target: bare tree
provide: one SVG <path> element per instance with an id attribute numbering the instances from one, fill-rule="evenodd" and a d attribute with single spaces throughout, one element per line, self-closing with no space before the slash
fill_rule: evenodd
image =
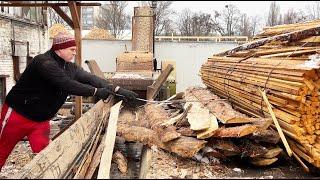
<path id="1" fill-rule="evenodd" d="M 250 28 L 251 22 L 250 24 L 250 20 L 246 13 L 245 13 L 241 15 L 240 18 L 238 32 L 239 30 L 238 34 L 244 36 L 251 36 Z"/>
<path id="2" fill-rule="evenodd" d="M 48 22 L 48 26 L 50 27 L 54 24 L 62 24 L 66 27 L 70 27 L 69 26 L 56 12 L 53 8 L 48 8 L 48 17 L 49 21 Z M 61 7 L 62 11 L 67 14 L 70 15 L 70 9 L 69 11 L 68 7 Z M 52 2 L 59 3 L 66 2 L 68 1 L 54 1 Z"/>
<path id="3" fill-rule="evenodd" d="M 192 20 L 192 13 L 190 9 L 184 9 L 181 13 L 177 23 L 178 24 L 178 28 L 180 32 L 181 35 L 192 35 L 192 22 L 191 24 Z"/>
<path id="4" fill-rule="evenodd" d="M 148 6 L 155 8 L 155 35 L 159 35 L 169 33 L 165 31 L 168 30 L 173 29 L 172 25 L 173 26 L 171 18 L 175 13 L 170 7 L 173 2 L 174 1 L 142 1 L 141 4 L 143 6 Z M 153 4 L 151 3 L 155 3 L 157 7 L 153 7 Z"/>
<path id="5" fill-rule="evenodd" d="M 284 15 L 283 22 L 285 24 L 289 24 L 301 22 L 305 21 L 307 18 L 306 14 L 305 16 L 304 14 L 301 10 L 299 11 L 298 12 L 293 9 L 289 9 Z"/>
<path id="6" fill-rule="evenodd" d="M 215 13 L 214 20 L 213 18 L 214 25 L 214 29 L 222 35 L 226 35 L 228 36 L 235 35 L 236 28 L 239 27 L 239 23 L 240 17 L 241 14 L 239 9 L 234 5 L 232 4 L 230 4 L 225 6 L 225 9 L 223 9 L 222 13 L 217 12 L 219 11 L 214 11 Z"/>
<path id="7" fill-rule="evenodd" d="M 214 11 L 215 14 L 213 18 L 213 30 L 221 35 L 225 35 L 226 34 L 226 30 L 227 29 L 223 28 L 223 25 L 220 19 L 221 19 L 221 13 L 217 12 L 219 11 Z"/>
<path id="8" fill-rule="evenodd" d="M 211 34 L 212 34 L 214 23 L 213 25 L 213 21 L 211 15 L 206 13 L 201 12 L 195 13 L 191 12 L 190 9 L 186 9 L 181 13 L 178 24 L 179 30 L 181 35 L 186 35 L 207 36 Z"/>
<path id="9" fill-rule="evenodd" d="M 251 33 L 251 37 L 254 37 L 259 29 L 260 25 L 261 25 L 260 20 L 261 22 L 261 17 L 257 15 L 256 16 L 252 16 L 251 19 L 251 25 L 250 29 Z"/>
<path id="10" fill-rule="evenodd" d="M 320 3 L 318 0 L 317 2 L 313 2 L 312 4 L 307 6 L 306 10 L 307 14 L 309 20 L 320 19 Z"/>
<path id="11" fill-rule="evenodd" d="M 270 26 L 274 26 L 280 24 L 279 22 L 281 21 L 280 6 L 274 1 L 272 1 L 270 6 L 268 15 L 267 24 L 265 25 Z"/>
<path id="12" fill-rule="evenodd" d="M 130 21 L 130 16 L 125 13 L 125 7 L 127 6 L 127 2 L 125 1 L 109 1 L 109 5 L 104 5 L 99 9 L 99 13 L 97 18 L 96 19 L 97 24 L 96 24 L 98 28 L 109 30 L 113 36 L 117 38 L 122 35 L 125 29 L 129 27 Z"/>

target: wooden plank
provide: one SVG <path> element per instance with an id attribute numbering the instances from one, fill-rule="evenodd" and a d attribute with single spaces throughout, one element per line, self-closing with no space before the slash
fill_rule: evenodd
<path id="1" fill-rule="evenodd" d="M 169 64 L 166 69 L 162 71 L 160 75 L 157 79 L 152 85 L 147 87 L 147 99 L 150 100 L 154 99 L 160 90 L 160 89 L 162 85 L 166 80 L 169 75 L 173 69 L 173 66 L 170 64 Z"/>
<path id="2" fill-rule="evenodd" d="M 124 124 L 120 124 L 118 127 L 117 134 L 122 137 L 127 141 L 132 142 L 140 142 L 150 147 L 154 145 L 160 148 L 174 153 L 182 157 L 188 157 L 188 158 L 192 157 L 204 147 L 207 142 L 203 140 L 199 140 L 195 138 L 182 136 L 180 138 L 176 139 L 173 140 L 166 143 L 162 143 L 159 138 L 157 133 L 153 130 L 148 128 L 143 127 L 131 126 Z"/>
<path id="3" fill-rule="evenodd" d="M 294 157 L 299 163 L 303 168 L 305 172 L 308 172 L 306 173 L 310 172 L 309 168 L 307 166 L 300 158 L 294 151 L 293 154 Z"/>
<path id="4" fill-rule="evenodd" d="M 6 3 L 4 4 L 0 3 L 0 7 L 51 7 L 64 6 L 68 6 L 68 3 L 25 3 L 17 1 L 14 3 Z M 101 3 L 86 3 L 76 2 L 76 5 L 81 6 L 101 6 Z"/>
<path id="5" fill-rule="evenodd" d="M 282 141 L 282 142 L 284 145 L 289 156 L 291 157 L 292 155 L 292 150 L 291 150 L 289 145 L 284 135 L 277 119 L 267 98 L 266 93 L 265 91 L 261 91 L 261 89 L 258 90 L 260 91 L 265 103 L 266 104 L 269 111 L 269 113 L 271 116 L 278 132 Z"/>
<path id="6" fill-rule="evenodd" d="M 280 154 L 283 150 L 279 147 L 275 147 L 277 148 L 268 149 L 268 152 L 262 156 L 264 157 L 262 158 L 273 158 Z"/>
<path id="7" fill-rule="evenodd" d="M 242 50 L 246 50 L 258 47 L 263 45 L 272 41 L 296 41 L 312 36 L 317 35 L 317 32 L 320 31 L 320 26 L 318 25 L 307 29 L 299 30 L 288 33 L 278 35 L 251 42 L 247 43 L 232 49 L 219 54 L 218 55 L 222 56 L 229 55 Z"/>
<path id="8" fill-rule="evenodd" d="M 80 28 L 81 22 L 80 23 L 81 17 L 78 15 L 80 15 L 78 11 L 77 6 L 75 1 L 70 1 L 69 0 L 68 5 L 70 9 L 70 12 L 72 17 L 73 23 L 75 29 L 78 28 Z"/>
<path id="9" fill-rule="evenodd" d="M 191 104 L 193 105 L 187 114 L 187 118 L 190 125 L 190 129 L 195 130 L 204 130 L 209 128 L 210 126 L 211 121 L 210 120 L 210 114 L 208 109 L 201 107 L 202 106 L 200 102 L 186 102 L 185 107 L 186 108 Z"/>
<path id="10" fill-rule="evenodd" d="M 253 158 L 255 159 L 251 159 L 250 162 L 251 163 L 256 166 L 266 166 L 270 165 L 278 160 L 278 158 L 269 158 L 271 159 L 267 158 Z"/>
<path id="11" fill-rule="evenodd" d="M 87 64 L 87 65 L 91 73 L 101 78 L 105 79 L 105 77 L 103 73 L 95 60 L 88 60 L 84 62 Z"/>
<path id="12" fill-rule="evenodd" d="M 225 128 L 221 128 L 217 129 L 213 136 L 214 137 L 233 137 L 237 138 L 242 137 L 246 135 L 254 133 L 257 129 L 257 126 L 248 124 L 244 124 L 246 125 L 231 127 Z"/>
<path id="13" fill-rule="evenodd" d="M 98 144 L 99 138 L 100 140 L 100 135 L 102 128 L 103 127 L 99 126 L 99 129 L 93 137 L 91 142 L 90 145 L 86 151 L 85 155 L 83 156 L 77 171 L 75 175 L 74 176 L 75 179 L 83 179 L 92 159 L 92 157 L 95 151 Z"/>
<path id="14" fill-rule="evenodd" d="M 98 124 L 109 110 L 112 102 L 104 103 L 100 101 L 94 106 L 79 119 L 63 133 L 59 137 L 54 140 L 44 149 L 33 158 L 31 162 L 24 166 L 16 175 L 14 179 L 22 179 L 26 178 L 39 179 L 58 179 L 63 177 L 66 171 L 70 168 L 70 164 L 79 154 L 88 141 L 96 131 Z"/>
<path id="15" fill-rule="evenodd" d="M 209 142 L 209 144 L 205 147 L 211 147 L 218 150 L 225 156 L 229 156 L 240 155 L 241 153 L 241 151 L 238 145 L 235 144 L 232 140 L 228 139 L 212 138 Z M 216 157 L 215 155 L 221 156 L 220 155 L 220 154 L 216 152 L 213 152 L 212 156 Z"/>
<path id="16" fill-rule="evenodd" d="M 92 179 L 92 177 L 96 169 L 100 163 L 100 161 L 103 151 L 105 144 L 105 140 L 106 134 L 105 134 L 102 139 L 101 142 L 98 147 L 93 156 L 93 158 L 89 166 L 85 175 L 84 179 Z"/>
<path id="17" fill-rule="evenodd" d="M 219 127 L 218 124 L 217 118 L 212 114 L 210 112 L 209 117 L 210 123 L 210 127 L 207 129 L 197 134 L 197 138 L 200 139 L 206 139 L 211 137 Z"/>
<path id="18" fill-rule="evenodd" d="M 114 146 L 116 136 L 117 126 L 118 117 L 122 102 L 123 101 L 118 102 L 118 103 L 111 107 L 110 111 L 110 115 L 107 129 L 106 130 L 105 148 L 104 148 L 101 159 L 98 174 L 98 179 L 109 179 L 110 177 L 110 169 L 111 165 L 112 157 Z"/>
<path id="19" fill-rule="evenodd" d="M 74 29 L 74 25 L 73 22 L 67 14 L 58 6 L 52 6 L 52 7 L 61 18 L 64 19 L 65 22 L 73 29 Z"/>
<path id="20" fill-rule="evenodd" d="M 161 126 L 163 126 L 167 127 L 175 124 L 175 122 L 178 126 L 179 124 L 187 115 L 192 106 L 192 104 L 189 104 L 182 113 L 176 116 L 161 124 Z"/>
<path id="21" fill-rule="evenodd" d="M 152 150 L 148 147 L 144 147 L 144 149 L 142 155 L 141 166 L 140 168 L 139 179 L 146 179 L 147 174 L 150 166 L 151 166 L 152 156 Z"/>
<path id="22" fill-rule="evenodd" d="M 276 131 L 272 129 L 267 129 L 269 130 L 260 130 L 252 134 L 253 135 L 248 138 L 254 140 L 258 142 L 265 142 L 269 143 L 276 144 L 280 141 L 280 137 L 277 131 Z"/>

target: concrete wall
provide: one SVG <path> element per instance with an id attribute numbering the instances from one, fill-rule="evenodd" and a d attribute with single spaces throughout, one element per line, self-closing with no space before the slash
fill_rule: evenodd
<path id="1" fill-rule="evenodd" d="M 161 60 L 171 60 L 176 62 L 177 86 L 177 91 L 182 91 L 186 88 L 192 86 L 197 86 L 195 85 L 203 86 L 200 76 L 198 75 L 202 64 L 206 62 L 207 58 L 218 52 L 221 52 L 232 48 L 237 46 L 237 44 L 232 42 L 219 42 L 221 43 L 212 42 L 155 42 L 155 56 L 158 61 L 158 68 L 160 68 Z M 85 70 L 89 71 L 88 67 L 84 63 L 85 60 L 95 59 L 103 72 L 112 72 L 116 70 L 115 60 L 117 56 L 125 51 L 125 45 L 130 52 L 131 50 L 131 41 L 115 41 L 93 40 L 83 40 L 82 48 L 83 52 L 82 56 L 83 58 L 83 66 Z"/>

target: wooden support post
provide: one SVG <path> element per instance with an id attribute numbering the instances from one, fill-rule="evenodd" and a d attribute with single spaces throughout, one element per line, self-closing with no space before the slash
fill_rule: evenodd
<path id="1" fill-rule="evenodd" d="M 100 163 L 98 174 L 98 179 L 109 179 L 110 177 L 110 169 L 111 165 L 112 157 L 114 146 L 116 136 L 117 126 L 118 117 L 122 102 L 123 101 L 120 101 L 110 109 L 110 115 L 108 125 L 106 132 L 105 147 L 103 151 Z"/>
<path id="2" fill-rule="evenodd" d="M 75 1 L 69 1 L 68 3 L 72 17 L 74 28 L 76 45 L 77 47 L 76 64 L 80 66 L 81 66 L 81 62 L 82 54 L 81 56 L 82 49 L 82 45 L 81 25 L 81 6 L 77 6 Z M 75 120 L 79 119 L 81 117 L 82 113 L 82 98 L 81 96 L 77 96 L 75 100 Z"/>
<path id="3" fill-rule="evenodd" d="M 170 63 L 164 71 L 162 71 L 162 72 L 155 82 L 150 86 L 147 87 L 147 99 L 150 100 L 154 99 L 159 91 L 160 91 L 160 89 L 162 85 L 166 80 L 169 75 L 174 68 L 173 67 Z"/>
<path id="4" fill-rule="evenodd" d="M 259 90 L 264 100 L 267 107 L 272 118 L 277 130 L 284 145 L 287 152 L 290 157 L 292 156 L 292 151 L 284 135 L 282 130 L 274 113 L 266 95 L 266 92 L 261 90 L 260 88 Z"/>

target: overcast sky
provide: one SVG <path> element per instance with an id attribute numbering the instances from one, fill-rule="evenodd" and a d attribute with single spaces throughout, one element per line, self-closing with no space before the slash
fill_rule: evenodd
<path id="1" fill-rule="evenodd" d="M 246 13 L 250 16 L 258 15 L 262 17 L 267 16 L 270 5 L 272 1 L 174 1 L 171 6 L 172 9 L 180 13 L 183 9 L 188 8 L 193 12 L 197 12 L 201 11 L 207 13 L 213 14 L 214 10 L 220 11 L 228 4 L 233 4 L 238 7 L 241 13 Z M 296 10 L 300 10 L 298 9 L 304 10 L 316 1 L 276 1 L 279 6 L 280 4 L 280 11 L 284 13 L 290 8 L 294 8 Z M 130 15 L 133 15 L 133 7 L 138 6 L 141 1 L 128 1 L 128 5 L 126 9 Z"/>

